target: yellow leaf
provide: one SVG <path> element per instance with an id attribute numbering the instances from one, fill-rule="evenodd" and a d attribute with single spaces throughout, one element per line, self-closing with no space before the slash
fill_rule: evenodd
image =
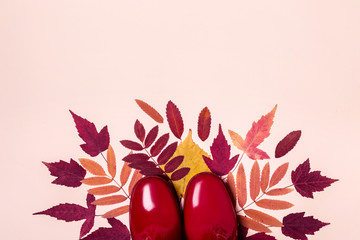
<path id="1" fill-rule="evenodd" d="M 179 197 L 183 197 L 188 183 L 193 176 L 199 173 L 204 172 L 210 172 L 210 171 L 205 162 L 202 156 L 207 156 L 205 157 L 211 158 L 211 156 L 209 155 L 196 144 L 192 139 L 192 132 L 190 129 L 188 134 L 184 141 L 179 144 L 172 158 L 179 156 L 184 156 L 184 159 L 182 163 L 178 168 L 178 169 L 186 167 L 190 169 L 189 173 L 183 178 L 177 181 L 173 181 L 173 184 L 177 193 Z M 160 166 L 163 168 L 164 170 L 164 166 Z"/>
<path id="2" fill-rule="evenodd" d="M 100 165 L 94 161 L 89 159 L 81 158 L 79 160 L 80 163 L 86 170 L 94 175 L 102 176 L 106 176 L 106 174 L 104 170 L 101 165 Z"/>
<path id="3" fill-rule="evenodd" d="M 110 144 L 107 151 L 107 164 L 108 170 L 112 178 L 114 178 L 116 174 L 116 159 L 115 154 L 113 149 Z"/>
<path id="4" fill-rule="evenodd" d="M 111 185 L 109 186 L 105 186 L 93 188 L 88 190 L 89 195 L 90 194 L 97 195 L 104 195 L 114 193 L 120 190 L 120 188 L 116 186 Z"/>
<path id="5" fill-rule="evenodd" d="M 94 205 L 108 205 L 120 203 L 126 200 L 128 198 L 122 195 L 114 195 L 112 196 L 111 196 L 100 198 L 91 203 Z"/>
<path id="6" fill-rule="evenodd" d="M 240 135 L 235 132 L 231 130 L 228 130 L 228 131 L 233 143 L 239 150 L 244 151 L 245 151 L 244 144 L 245 143 L 243 139 Z"/>
<path id="7" fill-rule="evenodd" d="M 129 205 L 125 205 L 127 206 L 123 206 L 107 212 L 108 213 L 103 214 L 102 217 L 105 218 L 113 218 L 119 216 L 128 212 L 129 212 Z"/>
<path id="8" fill-rule="evenodd" d="M 91 177 L 89 178 L 84 179 L 81 181 L 83 184 L 90 185 L 102 185 L 110 183 L 113 180 L 107 177 Z"/>
<path id="9" fill-rule="evenodd" d="M 262 232 L 269 233 L 272 231 L 264 225 L 247 217 L 239 215 L 238 214 L 239 221 L 242 226 L 256 231 L 258 232 Z"/>
<path id="10" fill-rule="evenodd" d="M 244 210 L 244 212 L 246 215 L 254 220 L 266 225 L 278 227 L 282 227 L 283 225 L 280 221 L 273 217 L 267 214 L 257 210 L 253 209 L 247 209 L 249 210 Z"/>

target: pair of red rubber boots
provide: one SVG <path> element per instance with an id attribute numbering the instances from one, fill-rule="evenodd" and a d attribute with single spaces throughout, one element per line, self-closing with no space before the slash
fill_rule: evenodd
<path id="1" fill-rule="evenodd" d="M 146 177 L 140 180 L 134 188 L 131 199 L 130 208 L 130 227 L 131 235 L 133 240 L 176 240 L 184 239 L 193 240 L 233 240 L 237 239 L 237 223 L 235 211 L 229 194 L 224 184 L 220 178 L 213 174 L 209 173 L 200 173 L 192 178 L 187 187 L 184 198 L 184 208 L 181 212 L 179 202 L 174 190 L 169 183 L 160 177 Z"/>

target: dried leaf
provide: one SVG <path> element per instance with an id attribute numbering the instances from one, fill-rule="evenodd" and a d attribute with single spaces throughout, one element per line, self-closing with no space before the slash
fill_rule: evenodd
<path id="1" fill-rule="evenodd" d="M 248 148 L 246 153 L 248 157 L 254 160 L 258 159 L 259 160 L 268 159 L 270 158 L 267 153 L 262 150 L 259 149 L 254 147 L 249 147 L 251 148 Z"/>
<path id="2" fill-rule="evenodd" d="M 211 171 L 216 174 L 220 176 L 226 175 L 235 165 L 238 159 L 239 155 L 234 156 L 230 160 L 230 144 L 229 146 L 222 131 L 221 125 L 219 123 L 219 131 L 218 135 L 214 140 L 212 145 L 210 148 L 212 154 L 213 160 L 205 156 L 203 158 L 205 162 Z"/>
<path id="3" fill-rule="evenodd" d="M 142 145 L 136 142 L 129 140 L 121 140 L 120 143 L 125 147 L 131 150 L 139 151 L 143 150 L 143 149 Z"/>
<path id="4" fill-rule="evenodd" d="M 90 185 L 102 185 L 110 183 L 113 180 L 107 177 L 91 177 L 89 178 L 84 179 L 81 181 L 83 184 Z"/>
<path id="5" fill-rule="evenodd" d="M 320 171 L 314 171 L 310 172 L 310 166 L 309 159 L 307 159 L 304 163 L 300 164 L 296 169 L 297 170 L 292 171 L 291 178 L 297 192 L 304 197 L 313 198 L 313 192 L 322 191 L 324 190 L 324 188 L 328 187 L 333 183 L 339 180 L 337 179 L 332 179 L 327 177 L 320 174 Z"/>
<path id="6" fill-rule="evenodd" d="M 163 118 L 158 111 L 155 110 L 155 109 L 145 102 L 141 100 L 137 99 L 135 99 L 136 102 L 141 109 L 154 120 L 159 123 L 163 123 Z"/>
<path id="7" fill-rule="evenodd" d="M 257 233 L 246 238 L 246 240 L 276 240 L 276 238 L 265 233 L 261 232 L 262 233 Z"/>
<path id="8" fill-rule="evenodd" d="M 279 200 L 267 199 L 262 199 L 256 202 L 255 202 L 257 206 L 267 209 L 274 210 L 280 210 L 287 209 L 293 206 L 295 206 L 291 203 L 286 201 Z"/>
<path id="9" fill-rule="evenodd" d="M 129 212 L 129 207 L 131 206 L 127 205 L 125 206 L 123 206 L 112 210 L 107 212 L 101 216 L 104 218 L 113 218 L 124 214 Z"/>
<path id="10" fill-rule="evenodd" d="M 108 171 L 112 178 L 114 178 L 116 174 L 116 159 L 115 154 L 113 148 L 109 145 L 107 153 L 107 163 Z"/>
<path id="11" fill-rule="evenodd" d="M 236 188 L 234 174 L 233 176 L 232 172 L 229 172 L 227 176 L 227 184 L 229 188 L 231 194 L 231 198 L 233 202 L 234 207 L 236 207 Z"/>
<path id="12" fill-rule="evenodd" d="M 158 134 L 158 130 L 159 130 L 158 126 L 156 126 L 152 128 L 147 135 L 145 139 L 144 146 L 145 144 L 145 148 L 148 148 L 155 140 Z"/>
<path id="13" fill-rule="evenodd" d="M 280 221 L 276 219 L 276 218 L 269 215 L 260 211 L 253 209 L 248 209 L 243 212 L 249 217 L 256 221 L 261 223 L 265 225 L 277 227 L 282 227 L 283 225 Z"/>
<path id="14" fill-rule="evenodd" d="M 132 169 L 128 166 L 129 164 L 128 162 L 124 162 L 123 165 L 120 176 L 120 182 L 123 187 L 127 182 L 131 173 Z"/>
<path id="15" fill-rule="evenodd" d="M 262 232 L 269 233 L 272 231 L 269 228 L 262 224 L 249 218 L 244 216 L 238 215 L 239 221 L 241 225 L 247 228 L 254 230 L 258 232 Z"/>
<path id="16" fill-rule="evenodd" d="M 277 189 L 273 189 L 266 192 L 267 195 L 272 196 L 276 196 L 285 195 L 293 191 L 295 189 L 289 188 L 275 188 Z"/>
<path id="17" fill-rule="evenodd" d="M 110 205 L 120 203 L 125 201 L 126 199 L 127 201 L 127 197 L 122 195 L 115 195 L 111 196 L 100 198 L 92 202 L 93 205 Z"/>
<path id="18" fill-rule="evenodd" d="M 268 186 L 270 177 L 270 167 L 269 162 L 267 162 L 264 167 L 261 174 L 261 188 L 262 192 L 265 192 Z"/>
<path id="19" fill-rule="evenodd" d="M 144 176 L 140 173 L 140 170 L 135 170 L 133 174 L 132 178 L 129 184 L 128 189 L 129 194 L 131 195 L 132 193 L 133 188 L 138 181 L 139 180 Z"/>
<path id="20" fill-rule="evenodd" d="M 245 142 L 241 136 L 235 132 L 231 130 L 228 130 L 228 132 L 231 138 L 233 143 L 239 150 L 244 151 L 245 151 L 244 144 L 245 146 Z"/>
<path id="21" fill-rule="evenodd" d="M 121 189 L 120 188 L 116 186 L 110 185 L 109 186 L 105 186 L 93 188 L 88 190 L 89 195 L 90 194 L 97 195 L 105 195 L 117 192 Z"/>
<path id="22" fill-rule="evenodd" d="M 82 224 L 80 232 L 80 238 L 84 236 L 88 233 L 90 232 L 94 225 L 95 214 L 96 206 L 91 204 L 95 199 L 94 195 L 88 194 L 86 199 L 87 203 L 88 211 L 88 215 L 84 223 Z"/>
<path id="23" fill-rule="evenodd" d="M 80 158 L 79 161 L 80 163 L 86 170 L 94 175 L 102 176 L 106 176 L 106 174 L 104 170 L 101 165 L 100 165 L 94 161 L 90 159 Z"/>
<path id="24" fill-rule="evenodd" d="M 86 174 L 86 170 L 75 161 L 72 158 L 69 163 L 66 162 L 62 160 L 58 161 L 60 162 L 49 163 L 43 162 L 43 164 L 47 167 L 50 172 L 51 176 L 53 176 L 58 177 L 51 183 L 55 184 L 62 185 L 70 187 L 78 187 L 82 184 L 81 182 L 84 178 Z"/>
<path id="25" fill-rule="evenodd" d="M 159 176 L 163 175 L 163 170 L 159 168 L 154 165 L 154 166 L 143 168 L 140 170 L 140 173 L 146 176 Z"/>
<path id="26" fill-rule="evenodd" d="M 144 142 L 145 135 L 145 131 L 144 127 L 140 122 L 139 120 L 136 120 L 134 126 L 134 131 L 137 138 L 142 142 Z"/>
<path id="27" fill-rule="evenodd" d="M 174 135 L 176 137 L 180 139 L 184 130 L 184 126 L 182 117 L 180 112 L 176 105 L 171 101 L 169 101 L 166 108 L 166 112 L 167 120 L 169 124 L 170 129 Z"/>
<path id="28" fill-rule="evenodd" d="M 88 209 L 79 205 L 75 204 L 72 204 L 66 203 L 64 204 L 60 204 L 44 211 L 35 213 L 32 215 L 47 215 L 55 218 L 59 220 L 62 220 L 67 222 L 74 221 L 78 221 L 84 219 L 86 219 L 88 215 Z"/>
<path id="29" fill-rule="evenodd" d="M 153 157 L 157 156 L 166 145 L 169 139 L 169 133 L 165 134 L 160 137 L 159 138 L 151 148 L 150 151 L 151 156 Z"/>
<path id="30" fill-rule="evenodd" d="M 270 187 L 274 186 L 280 182 L 285 175 L 287 171 L 289 163 L 288 162 L 283 164 L 276 169 L 272 175 L 271 179 L 270 180 L 269 188 L 272 188 Z"/>
<path id="31" fill-rule="evenodd" d="M 136 169 L 140 169 L 141 170 L 145 168 L 156 168 L 156 167 L 155 163 L 147 161 L 137 161 L 135 162 L 131 163 L 130 162 L 129 167 Z"/>
<path id="32" fill-rule="evenodd" d="M 166 164 L 168 161 L 173 155 L 177 147 L 178 142 L 174 142 L 165 148 L 161 153 L 157 159 L 158 164 L 161 165 Z"/>
<path id="33" fill-rule="evenodd" d="M 211 115 L 209 110 L 206 106 L 205 108 L 203 108 L 199 115 L 198 122 L 198 135 L 201 140 L 204 141 L 207 139 L 210 133 L 211 123 Z"/>
<path id="34" fill-rule="evenodd" d="M 170 173 L 172 172 L 180 166 L 184 159 L 184 156 L 178 156 L 172 159 L 165 165 L 164 169 L 166 173 Z"/>
<path id="35" fill-rule="evenodd" d="M 291 132 L 280 141 L 277 146 L 275 152 L 275 158 L 279 158 L 285 155 L 291 150 L 294 148 L 300 138 L 301 134 L 301 131 L 299 130 L 297 131 L 295 131 Z"/>
<path id="36" fill-rule="evenodd" d="M 146 161 L 151 157 L 146 154 L 142 153 L 136 153 L 134 154 L 130 154 L 124 157 L 122 160 L 126 162 L 131 162 L 129 163 L 136 161 Z"/>
<path id="37" fill-rule="evenodd" d="M 284 226 L 282 228 L 282 233 L 286 236 L 296 239 L 306 240 L 308 239 L 306 235 L 314 235 L 315 232 L 319 230 L 323 227 L 327 225 L 329 225 L 329 223 L 325 223 L 318 220 L 311 216 L 304 217 L 305 212 L 300 212 L 298 213 L 293 213 L 288 215 L 283 218 L 283 222 Z"/>
<path id="38" fill-rule="evenodd" d="M 191 168 L 181 168 L 177 170 L 171 174 L 171 179 L 172 181 L 176 181 L 181 179 L 183 178 L 189 173 L 190 169 Z"/>
<path id="39" fill-rule="evenodd" d="M 256 197 L 259 195 L 260 191 L 260 170 L 259 165 L 257 161 L 255 161 L 252 167 L 250 175 L 250 196 L 253 201 L 255 201 Z"/>
<path id="40" fill-rule="evenodd" d="M 237 199 L 240 206 L 242 208 L 244 207 L 247 201 L 247 193 L 246 178 L 245 171 L 242 163 L 241 162 L 238 168 L 236 180 L 237 195 Z"/>
<path id="41" fill-rule="evenodd" d="M 80 145 L 83 151 L 93 157 L 106 150 L 107 150 L 108 146 L 110 142 L 109 134 L 106 126 L 98 133 L 94 123 L 88 121 L 88 120 L 81 117 L 77 115 L 70 110 L 70 114 L 71 113 L 73 118 L 76 125 L 77 130 L 81 139 L 86 143 L 81 145 Z"/>
<path id="42" fill-rule="evenodd" d="M 109 223 L 112 227 L 111 228 L 107 228 L 101 227 L 95 231 L 80 240 L 130 240 L 130 235 L 129 231 L 126 226 L 120 221 L 114 218 L 109 218 L 111 219 L 107 219 Z"/>

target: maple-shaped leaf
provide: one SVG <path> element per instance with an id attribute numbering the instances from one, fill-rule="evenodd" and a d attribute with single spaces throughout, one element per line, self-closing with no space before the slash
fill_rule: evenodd
<path id="1" fill-rule="evenodd" d="M 70 187 L 79 187 L 82 183 L 81 181 L 83 180 L 86 174 L 86 170 L 80 165 L 75 161 L 71 158 L 69 163 L 62 160 L 58 162 L 50 163 L 43 162 L 43 163 L 49 170 L 51 175 L 57 177 L 52 183 L 55 184 L 62 185 Z"/>
<path id="2" fill-rule="evenodd" d="M 204 141 L 207 139 L 210 133 L 211 125 L 211 115 L 209 110 L 206 106 L 200 113 L 198 119 L 198 135 L 201 140 Z"/>
<path id="3" fill-rule="evenodd" d="M 91 203 L 95 201 L 95 197 L 93 195 L 89 194 L 87 196 L 86 202 L 87 200 L 87 216 L 85 221 L 82 225 L 80 232 L 80 238 L 84 236 L 88 233 L 89 233 L 93 226 L 94 226 L 94 223 L 96 206 Z"/>
<path id="4" fill-rule="evenodd" d="M 108 221 L 111 226 L 111 228 L 107 228 L 101 227 L 95 231 L 80 240 L 130 240 L 130 233 L 127 227 L 120 221 L 114 218 L 109 218 Z"/>
<path id="5" fill-rule="evenodd" d="M 184 126 L 182 117 L 180 112 L 176 105 L 171 101 L 169 101 L 166 108 L 166 114 L 168 123 L 171 130 L 175 137 L 181 139 L 182 134 L 184 130 Z"/>
<path id="6" fill-rule="evenodd" d="M 293 213 L 288 215 L 283 218 L 283 222 L 282 233 L 286 236 L 293 238 L 293 239 L 306 240 L 308 239 L 306 235 L 314 235 L 314 233 L 323 227 L 329 224 L 330 223 L 325 223 L 318 220 L 311 216 L 304 217 L 305 213 L 306 212 L 300 212 L 298 213 Z"/>
<path id="7" fill-rule="evenodd" d="M 230 145 L 228 144 L 222 131 L 221 125 L 219 123 L 219 131 L 218 135 L 214 140 L 212 145 L 210 148 L 212 154 L 213 160 L 205 156 L 203 156 L 204 161 L 212 172 L 220 176 L 226 175 L 235 165 L 238 159 L 239 155 L 234 156 L 230 160 Z"/>
<path id="8" fill-rule="evenodd" d="M 99 133 L 97 130 L 94 124 L 86 119 L 79 116 L 74 113 L 70 110 L 80 137 L 85 143 L 85 144 L 80 145 L 84 152 L 88 154 L 93 157 L 106 150 L 107 150 L 110 142 L 109 134 L 108 131 L 107 126 L 103 127 L 101 131 Z"/>
<path id="9" fill-rule="evenodd" d="M 313 192 L 323 191 L 325 189 L 324 188 L 328 187 L 333 183 L 339 180 L 337 179 L 332 179 L 325 176 L 321 176 L 320 171 L 314 171 L 310 172 L 310 163 L 308 158 L 304 163 L 300 164 L 293 172 L 292 170 L 291 178 L 297 192 L 304 197 L 311 198 L 313 198 Z"/>
<path id="10" fill-rule="evenodd" d="M 291 150 L 294 148 L 300 138 L 301 134 L 301 131 L 299 130 L 297 131 L 293 131 L 291 132 L 280 141 L 276 147 L 275 154 L 275 158 L 279 158 L 285 155 Z"/>

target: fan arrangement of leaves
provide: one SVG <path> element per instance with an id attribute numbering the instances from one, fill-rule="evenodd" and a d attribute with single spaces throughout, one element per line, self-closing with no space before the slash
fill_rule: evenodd
<path id="1" fill-rule="evenodd" d="M 305 212 L 291 213 L 283 217 L 282 221 L 270 215 L 268 211 L 289 209 L 294 205 L 288 201 L 276 199 L 286 195 L 295 189 L 302 197 L 313 198 L 313 193 L 323 190 L 337 180 L 321 175 L 320 171 L 311 171 L 309 159 L 302 163 L 291 172 L 291 184 L 285 187 L 278 186 L 288 172 L 289 162 L 285 162 L 272 172 L 270 168 L 270 156 L 258 147 L 270 134 L 277 105 L 268 113 L 252 124 L 244 139 L 234 131 L 228 130 L 232 143 L 240 152 L 233 157 L 231 153 L 231 147 L 227 141 L 220 124 L 218 132 L 211 145 L 209 154 L 193 141 L 191 129 L 183 140 L 184 124 L 179 108 L 170 100 L 166 105 L 166 118 L 170 131 L 160 135 L 159 126 L 163 126 L 164 120 L 160 113 L 144 101 L 136 99 L 138 106 L 159 125 L 154 126 L 147 132 L 139 120 L 135 120 L 134 129 L 136 140 L 121 140 L 120 144 L 131 152 L 122 158 L 121 170 L 118 177 L 116 155 L 110 144 L 110 138 L 106 125 L 99 133 L 94 124 L 70 111 L 80 137 L 85 143 L 80 146 L 82 150 L 93 158 L 100 155 L 100 161 L 87 158 L 79 158 L 78 162 L 72 159 L 68 162 L 64 161 L 43 164 L 49 169 L 51 175 L 57 178 L 52 183 L 74 188 L 78 187 L 84 184 L 89 186 L 86 202 L 87 208 L 77 204 L 63 203 L 33 215 L 47 215 L 67 222 L 85 220 L 81 227 L 79 239 L 90 240 L 110 239 L 115 240 L 130 239 L 130 234 L 126 225 L 115 217 L 128 213 L 132 189 L 138 180 L 145 176 L 157 175 L 166 179 L 174 186 L 179 198 L 182 198 L 189 180 L 195 175 L 202 172 L 211 172 L 221 177 L 229 189 L 239 221 L 239 239 L 255 240 L 260 239 L 276 239 L 271 233 L 271 228 L 279 227 L 284 235 L 293 239 L 307 239 L 307 235 L 312 235 L 321 228 L 329 224 L 321 221 L 311 216 L 305 216 Z M 275 151 L 275 158 L 281 158 L 294 148 L 301 136 L 301 130 L 289 132 L 277 145 Z M 211 115 L 209 110 L 206 106 L 198 115 L 197 133 L 200 140 L 204 142 L 209 138 L 211 127 Z M 91 232 L 96 217 L 106 218 L 110 226 L 100 228 Z M 244 155 L 253 163 L 248 177 L 243 162 Z M 96 214 L 96 209 L 102 206 L 112 207 L 113 209 L 102 214 Z M 248 236 L 249 229 L 258 233 Z M 176 138 L 176 141 L 169 143 L 170 138 Z M 106 164 L 107 168 L 102 167 Z"/>

